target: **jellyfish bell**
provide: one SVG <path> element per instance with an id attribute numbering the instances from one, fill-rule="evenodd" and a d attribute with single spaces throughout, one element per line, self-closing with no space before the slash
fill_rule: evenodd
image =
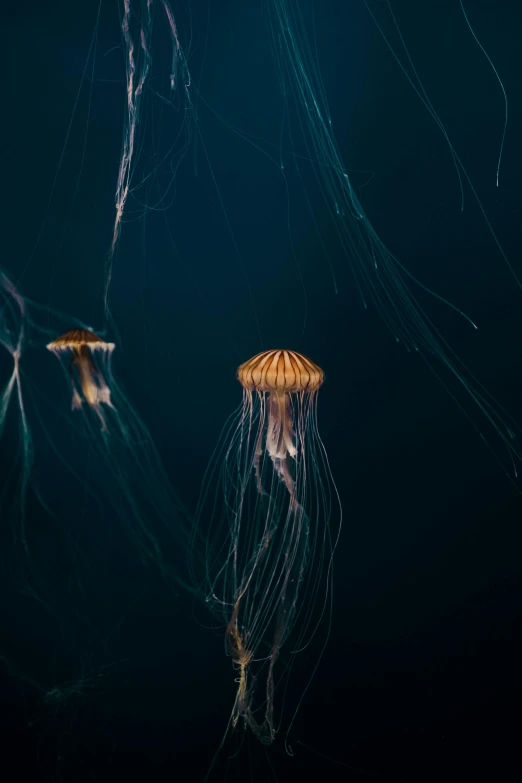
<path id="1" fill-rule="evenodd" d="M 237 372 L 238 378 L 243 388 L 249 391 L 260 391 L 282 393 L 317 391 L 324 381 L 324 374 L 323 370 L 302 354 L 292 351 L 279 349 L 265 351 L 255 356 L 240 366 Z"/>
<path id="2" fill-rule="evenodd" d="M 100 409 L 101 403 L 113 408 L 110 389 L 103 374 L 94 360 L 94 353 L 98 353 L 103 357 L 109 357 L 115 347 L 114 343 L 107 343 L 89 329 L 74 329 L 67 332 L 48 344 L 46 348 L 57 355 L 64 354 L 70 354 L 71 358 L 70 367 L 70 375 L 72 387 L 72 409 L 80 409 L 84 399 L 91 408 L 95 410 L 102 424 L 102 428 L 106 431 L 107 427 L 104 415 Z M 79 390 L 83 393 L 83 400 Z M 76 384 L 79 380 L 79 388 Z"/>
<path id="3" fill-rule="evenodd" d="M 276 685 L 275 667 L 284 644 L 291 638 L 284 661 L 288 671 L 290 657 L 310 644 L 329 613 L 333 554 L 340 529 L 341 515 L 337 492 L 317 426 L 317 398 L 325 377 L 322 369 L 305 356 L 292 350 L 279 349 L 262 352 L 240 366 L 236 375 L 243 389 L 243 401 L 234 417 L 225 428 L 206 475 L 196 518 L 197 530 L 206 525 L 207 555 L 202 581 L 207 603 L 224 624 L 227 651 L 239 673 L 231 723 L 234 727 L 241 718 L 264 745 L 272 742 L 277 731 L 274 710 Z M 325 647 L 328 629 L 319 643 L 319 657 Z M 265 685 L 261 693 L 256 686 L 261 682 Z"/>

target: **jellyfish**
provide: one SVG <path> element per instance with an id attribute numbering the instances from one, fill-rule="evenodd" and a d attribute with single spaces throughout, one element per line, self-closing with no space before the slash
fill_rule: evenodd
<path id="1" fill-rule="evenodd" d="M 320 368 L 305 357 L 290 351 L 268 351 L 254 357 L 238 368 L 238 379 L 247 393 L 264 392 L 266 396 L 266 409 L 263 413 L 263 421 L 268 415 L 266 430 L 263 426 L 259 430 L 255 454 L 255 465 L 259 493 L 263 493 L 261 478 L 260 460 L 265 450 L 270 456 L 274 469 L 287 488 L 291 504 L 299 505 L 295 495 L 295 482 L 292 478 L 288 463 L 288 457 L 296 458 L 297 454 L 295 426 L 293 420 L 291 394 L 306 393 L 313 396 L 323 383 L 324 373 Z"/>
<path id="2" fill-rule="evenodd" d="M 185 553 L 192 534 L 189 516 L 173 487 L 149 429 L 123 389 L 110 364 L 115 347 L 68 314 L 62 314 L 24 296 L 0 268 L 0 465 L 3 481 L 0 490 L 0 572 L 57 618 L 74 606 L 77 616 L 89 617 L 88 583 L 95 595 L 100 587 L 92 575 L 101 571 L 98 562 L 102 552 L 110 553 L 117 539 L 119 556 L 130 564 L 160 572 L 165 579 L 188 588 Z M 49 350 L 61 360 L 72 395 L 73 414 L 59 401 L 60 375 L 53 372 Z M 64 555 L 63 569 L 52 568 L 57 550 Z M 71 598 L 66 608 L 62 602 L 66 593 Z"/>
<path id="3" fill-rule="evenodd" d="M 88 443 L 88 451 L 95 455 L 96 469 L 90 468 L 90 475 L 99 473 L 102 494 L 98 489 L 92 500 L 98 504 L 102 503 L 104 513 L 109 513 L 113 526 L 117 519 L 124 527 L 140 553 L 144 563 L 155 562 L 163 573 L 186 586 L 186 582 L 180 575 L 184 565 L 179 553 L 184 553 L 190 536 L 187 513 L 180 503 L 166 473 L 150 433 L 119 385 L 111 367 L 111 358 L 116 344 L 104 340 L 90 329 L 80 326 L 64 333 L 47 344 L 47 349 L 61 359 L 72 387 L 72 410 L 82 410 L 88 404 L 77 435 Z M 165 541 L 177 561 L 177 566 L 173 571 L 166 561 L 161 539 Z M 101 426 L 101 433 L 95 419 L 87 414 L 93 410 Z M 110 511 L 106 507 L 105 498 L 109 501 Z"/>
<path id="4" fill-rule="evenodd" d="M 226 650 L 239 674 L 237 691 L 231 721 L 234 727 L 240 718 L 265 745 L 273 741 L 277 728 L 274 715 L 275 667 L 286 640 L 293 639 L 290 655 L 310 645 L 319 628 L 329 617 L 333 555 L 340 528 L 341 517 L 340 504 L 317 424 L 317 398 L 325 377 L 322 369 L 303 355 L 291 350 L 268 350 L 241 365 L 236 374 L 244 390 L 242 403 L 224 432 L 207 473 L 196 518 L 199 525 L 208 520 L 205 586 L 207 602 L 225 623 Z M 317 643 L 320 657 L 328 636 L 327 631 Z M 256 685 L 263 680 L 264 692 L 257 698 Z"/>
<path id="5" fill-rule="evenodd" d="M 56 354 L 67 353 L 71 354 L 70 371 L 72 390 L 72 406 L 73 410 L 81 408 L 83 401 L 78 389 L 76 375 L 77 374 L 83 398 L 99 417 L 103 429 L 107 431 L 107 425 L 101 408 L 101 404 L 112 407 L 110 390 L 102 373 L 97 366 L 93 357 L 94 352 L 100 353 L 108 358 L 114 349 L 114 343 L 105 342 L 92 331 L 85 329 L 74 329 L 67 332 L 47 345 L 48 349 Z"/>

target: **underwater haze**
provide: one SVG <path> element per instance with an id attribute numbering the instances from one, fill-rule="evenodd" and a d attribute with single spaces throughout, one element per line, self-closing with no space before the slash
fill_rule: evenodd
<path id="1" fill-rule="evenodd" d="M 521 7 L 509 0 L 221 0 L 109 0 L 28 2 L 2 9 L 7 56 L 3 95 L 3 181 L 0 342 L 0 734 L 6 780 L 68 781 L 409 781 L 520 780 L 520 713 L 522 636 L 522 372 L 522 190 Z M 287 388 L 276 416 L 268 388 L 237 378 L 237 367 L 269 349 L 287 349 L 315 363 L 317 389 Z M 261 412 L 241 401 L 258 393 Z"/>

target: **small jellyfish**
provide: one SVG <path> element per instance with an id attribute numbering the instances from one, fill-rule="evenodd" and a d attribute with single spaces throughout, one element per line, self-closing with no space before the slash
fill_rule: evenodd
<path id="1" fill-rule="evenodd" d="M 102 356 L 108 357 L 115 347 L 114 343 L 107 343 L 90 330 L 84 329 L 75 329 L 69 331 L 47 345 L 48 349 L 57 355 L 70 352 L 71 358 L 69 370 L 72 387 L 72 410 L 80 409 L 84 399 L 96 413 L 101 421 L 103 430 L 107 431 L 107 425 L 102 411 L 100 407 L 102 403 L 112 408 L 110 389 L 103 374 L 95 363 L 93 355 L 95 351 L 102 352 Z"/>

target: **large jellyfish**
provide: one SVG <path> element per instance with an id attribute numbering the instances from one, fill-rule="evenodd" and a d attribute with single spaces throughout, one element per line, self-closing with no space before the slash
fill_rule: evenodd
<path id="1" fill-rule="evenodd" d="M 205 481 L 197 520 L 210 518 L 207 539 L 206 599 L 225 622 L 227 651 L 239 673 L 232 725 L 242 718 L 264 745 L 272 742 L 277 729 L 274 715 L 275 667 L 283 644 L 292 637 L 291 654 L 309 646 L 323 620 L 328 624 L 332 574 L 332 558 L 341 523 L 339 500 L 317 424 L 317 397 L 324 378 L 323 370 L 303 355 L 289 350 L 267 350 L 238 367 L 238 379 L 243 388 L 243 401 L 231 424 L 226 427 Z M 319 657 L 328 637 L 327 631 L 316 643 Z M 264 682 L 264 693 L 255 694 L 258 681 Z"/>

